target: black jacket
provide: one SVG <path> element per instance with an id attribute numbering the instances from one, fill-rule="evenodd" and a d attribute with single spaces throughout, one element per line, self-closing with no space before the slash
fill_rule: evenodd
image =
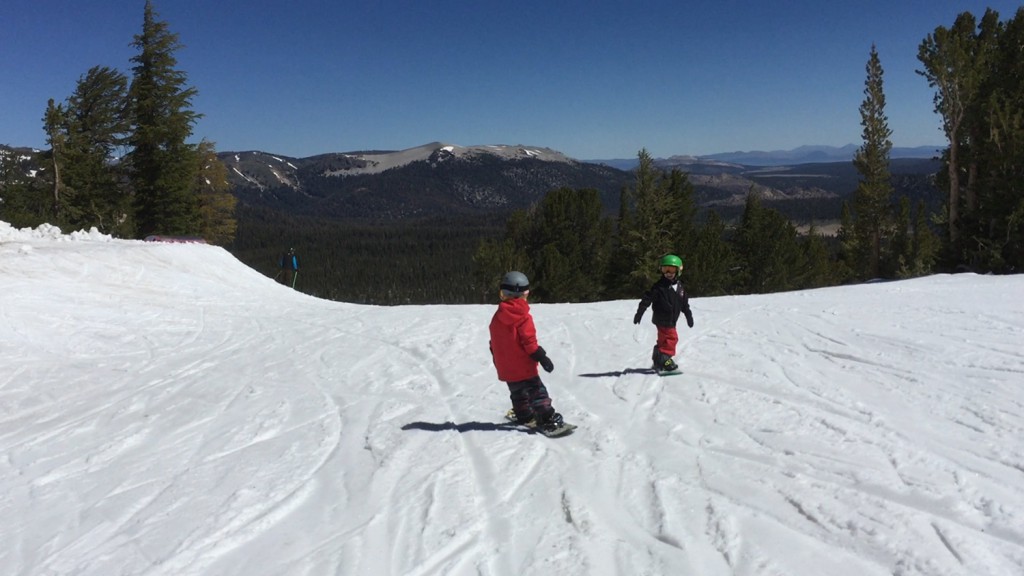
<path id="1" fill-rule="evenodd" d="M 652 306 L 652 321 L 656 326 L 665 327 L 675 327 L 681 312 L 687 319 L 688 323 L 692 325 L 692 314 L 688 301 L 688 296 L 682 283 L 673 284 L 663 276 L 644 294 L 637 309 L 636 318 L 640 317 L 648 307 Z"/>
<path id="2" fill-rule="evenodd" d="M 283 253 L 280 258 L 279 263 L 279 267 L 285 270 L 299 270 L 299 265 L 297 257 L 294 253 Z"/>

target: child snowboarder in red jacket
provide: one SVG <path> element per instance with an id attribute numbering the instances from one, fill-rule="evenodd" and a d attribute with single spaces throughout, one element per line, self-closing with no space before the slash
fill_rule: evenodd
<path id="1" fill-rule="evenodd" d="M 688 327 L 692 328 L 694 324 L 691 310 L 688 301 L 688 296 L 682 283 L 679 278 L 683 265 L 682 259 L 676 255 L 668 254 L 660 259 L 662 277 L 643 295 L 634 318 L 634 324 L 639 324 L 646 309 L 652 305 L 652 321 L 657 328 L 657 341 L 653 351 L 652 359 L 655 371 L 670 372 L 680 369 L 673 359 L 676 353 L 676 345 L 678 341 L 676 326 L 680 313 L 685 316 Z"/>
<path id="2" fill-rule="evenodd" d="M 538 363 L 549 373 L 555 368 L 543 348 L 538 345 L 535 327 L 527 300 L 529 285 L 527 277 L 519 271 L 506 273 L 500 285 L 500 302 L 489 326 L 491 351 L 498 378 L 506 383 L 510 393 L 515 419 L 519 424 L 527 424 L 534 420 L 541 432 L 549 432 L 561 428 L 564 419 L 553 408 L 546 388 L 539 376 Z"/>

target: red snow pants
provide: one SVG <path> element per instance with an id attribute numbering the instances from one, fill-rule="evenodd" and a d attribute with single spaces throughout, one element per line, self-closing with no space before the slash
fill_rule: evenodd
<path id="1" fill-rule="evenodd" d="M 665 327 L 657 326 L 657 347 L 659 351 L 673 358 L 676 353 L 676 346 L 678 342 L 678 335 L 676 327 Z"/>

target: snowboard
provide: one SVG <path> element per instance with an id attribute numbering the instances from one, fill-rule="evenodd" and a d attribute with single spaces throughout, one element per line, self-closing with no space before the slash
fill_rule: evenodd
<path id="1" fill-rule="evenodd" d="M 535 422 L 531 419 L 530 423 L 519 425 L 531 430 L 532 431 L 543 435 L 550 438 L 554 438 L 564 436 L 572 433 L 577 427 L 576 425 L 565 422 L 559 427 L 550 431 L 545 431 L 537 428 Z M 510 409 L 505 414 L 506 419 L 513 423 L 517 423 L 514 411 Z"/>
<path id="2" fill-rule="evenodd" d="M 677 368 L 674 370 L 659 370 L 656 368 L 647 368 L 643 369 L 628 369 L 623 372 L 626 373 L 653 374 L 660 376 L 671 376 L 683 374 L 682 368 Z"/>

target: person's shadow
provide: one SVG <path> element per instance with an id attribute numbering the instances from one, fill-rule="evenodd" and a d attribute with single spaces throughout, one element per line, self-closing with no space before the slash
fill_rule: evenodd
<path id="1" fill-rule="evenodd" d="M 449 431 L 456 431 L 460 433 L 479 431 L 487 431 L 516 432 L 528 434 L 537 434 L 536 430 L 525 428 L 512 423 L 467 422 L 465 423 L 456 423 L 449 421 L 444 423 L 414 422 L 402 426 L 402 430 L 422 430 L 434 432 Z"/>
<path id="2" fill-rule="evenodd" d="M 658 373 L 652 368 L 626 368 L 620 371 L 615 371 L 600 373 L 587 373 L 579 374 L 579 376 L 591 378 L 612 377 L 620 377 L 627 374 L 638 374 L 653 375 Z"/>

